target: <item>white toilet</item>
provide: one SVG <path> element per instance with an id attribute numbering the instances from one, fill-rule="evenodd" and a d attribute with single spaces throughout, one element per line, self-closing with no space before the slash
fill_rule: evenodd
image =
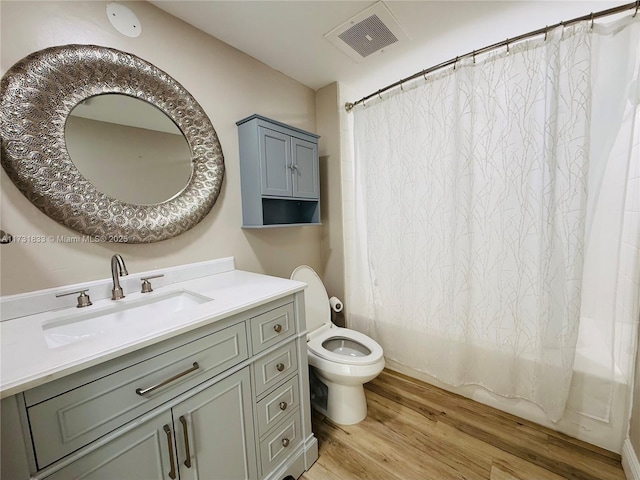
<path id="1" fill-rule="evenodd" d="M 309 284 L 304 291 L 306 322 L 308 331 L 307 340 L 308 362 L 311 367 L 311 398 L 314 407 L 336 423 L 344 425 L 354 424 L 366 419 L 367 407 L 363 384 L 377 377 L 382 371 L 385 365 L 382 348 L 377 342 L 362 333 L 346 328 L 338 327 L 331 322 L 331 308 L 327 292 L 321 280 L 313 269 L 304 265 L 296 268 L 290 278 Z"/>

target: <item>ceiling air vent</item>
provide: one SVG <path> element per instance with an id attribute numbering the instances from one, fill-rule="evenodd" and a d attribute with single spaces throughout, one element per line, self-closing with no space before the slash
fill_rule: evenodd
<path id="1" fill-rule="evenodd" d="M 396 37 L 379 18 L 376 14 L 371 16 L 354 25 L 343 33 L 338 37 L 364 58 L 377 51 L 398 41 Z"/>
<path id="2" fill-rule="evenodd" d="M 326 39 L 337 47 L 344 53 L 357 62 L 361 61 L 373 54 L 381 52 L 388 47 L 393 46 L 406 37 L 399 25 L 383 2 L 378 2 L 325 35 Z"/>

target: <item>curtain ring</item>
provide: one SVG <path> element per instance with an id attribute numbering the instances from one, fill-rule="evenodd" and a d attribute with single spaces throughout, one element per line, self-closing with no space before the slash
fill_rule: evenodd
<path id="1" fill-rule="evenodd" d="M 456 70 L 456 66 L 459 58 L 459 56 L 456 56 L 453 67 L 453 70 Z"/>
<path id="2" fill-rule="evenodd" d="M 472 52 L 473 64 L 477 63 L 476 62 L 476 54 L 474 49 Z"/>
<path id="3" fill-rule="evenodd" d="M 426 70 L 423 70 L 422 73 L 425 81 L 427 81 Z"/>
<path id="4" fill-rule="evenodd" d="M 591 24 L 590 28 L 593 29 L 594 27 L 594 14 L 592 11 L 590 15 Z"/>
<path id="5" fill-rule="evenodd" d="M 546 41 L 548 36 L 548 25 L 546 25 L 545 28 L 545 32 L 544 41 Z"/>
<path id="6" fill-rule="evenodd" d="M 508 37 L 506 40 L 506 53 L 509 54 L 510 54 L 509 39 Z"/>
<path id="7" fill-rule="evenodd" d="M 638 12 L 640 8 L 640 0 L 637 0 L 636 3 L 636 7 L 635 12 L 632 17 L 633 18 L 635 18 L 638 13 Z"/>
<path id="8" fill-rule="evenodd" d="M 382 99 L 381 92 L 383 90 L 379 89 L 381 90 L 378 90 L 378 95 L 380 99 Z"/>
<path id="9" fill-rule="evenodd" d="M 404 91 L 403 84 L 401 80 L 400 85 L 401 91 Z"/>

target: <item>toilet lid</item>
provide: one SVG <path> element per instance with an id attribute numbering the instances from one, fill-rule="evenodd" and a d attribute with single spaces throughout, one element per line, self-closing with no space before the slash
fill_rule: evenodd
<path id="1" fill-rule="evenodd" d="M 327 292 L 322 281 L 314 270 L 306 265 L 303 265 L 296 268 L 291 275 L 291 279 L 294 280 L 307 283 L 308 287 L 304 290 L 305 310 L 307 329 L 311 331 L 315 330 L 330 321 L 330 306 Z"/>

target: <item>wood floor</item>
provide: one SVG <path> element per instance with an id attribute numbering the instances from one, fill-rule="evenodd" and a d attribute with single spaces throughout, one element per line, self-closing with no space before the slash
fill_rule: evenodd
<path id="1" fill-rule="evenodd" d="M 307 480 L 443 480 L 455 479 L 476 480 L 625 480 L 618 455 L 524 420 L 386 369 L 377 379 L 365 385 L 369 411 L 367 420 L 352 426 L 338 426 L 317 412 L 313 413 L 314 432 L 319 441 L 319 460 L 300 478 Z"/>

